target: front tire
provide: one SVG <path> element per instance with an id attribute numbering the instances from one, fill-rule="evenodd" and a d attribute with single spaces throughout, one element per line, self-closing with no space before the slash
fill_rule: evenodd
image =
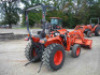
<path id="1" fill-rule="evenodd" d="M 72 49 L 71 56 L 75 58 L 79 57 L 79 56 L 81 52 L 81 48 L 79 44 L 74 44 L 76 45 L 73 45 Z"/>
<path id="2" fill-rule="evenodd" d="M 59 44 L 53 44 L 49 45 L 46 49 L 45 47 L 45 51 L 43 53 L 43 57 L 42 55 L 43 60 L 42 61 L 46 64 L 48 68 L 53 70 L 57 70 L 61 68 L 64 62 L 65 58 L 65 51 L 63 47 L 64 46 L 62 46 Z"/>

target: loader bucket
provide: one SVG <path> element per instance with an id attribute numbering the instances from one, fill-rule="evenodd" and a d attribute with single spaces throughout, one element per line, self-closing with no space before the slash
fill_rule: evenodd
<path id="1" fill-rule="evenodd" d="M 84 39 L 84 43 L 81 39 L 76 39 L 75 42 L 76 44 L 80 44 L 81 45 L 89 48 L 90 50 L 92 46 L 92 40 L 86 39 Z"/>
<path id="2" fill-rule="evenodd" d="M 86 39 L 85 40 L 85 46 L 89 47 L 91 50 L 92 46 L 92 40 Z"/>

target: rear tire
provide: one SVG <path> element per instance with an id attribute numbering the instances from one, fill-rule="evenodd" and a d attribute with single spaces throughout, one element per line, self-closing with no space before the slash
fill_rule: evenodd
<path id="1" fill-rule="evenodd" d="M 97 27 L 95 30 L 95 36 L 100 36 L 100 27 Z"/>
<path id="2" fill-rule="evenodd" d="M 46 49 L 45 47 L 45 51 L 43 53 L 43 57 L 42 55 L 43 60 L 42 61 L 46 64 L 49 69 L 53 70 L 57 70 L 61 68 L 64 62 L 65 58 L 65 51 L 63 47 L 64 46 L 62 46 L 59 44 L 53 44 L 49 45 Z"/>
<path id="3" fill-rule="evenodd" d="M 36 56 L 37 56 L 36 51 L 32 44 L 30 43 L 29 42 L 25 49 L 25 54 L 26 58 L 30 61 Z M 40 58 L 39 58 L 38 58 L 33 61 L 35 62 L 40 60 Z"/>
<path id="4" fill-rule="evenodd" d="M 76 45 L 73 45 L 72 49 L 71 56 L 75 58 L 78 57 L 79 57 L 79 56 L 81 52 L 81 48 L 79 44 L 74 44 Z"/>

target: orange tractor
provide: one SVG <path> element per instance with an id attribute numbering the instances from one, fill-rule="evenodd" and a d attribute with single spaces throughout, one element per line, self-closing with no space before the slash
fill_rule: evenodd
<path id="1" fill-rule="evenodd" d="M 50 26 L 52 27 L 52 29 L 61 29 L 62 28 L 62 19 L 58 17 L 50 17 L 50 23 L 51 25 Z M 50 28 L 51 29 L 51 28 Z"/>
<path id="2" fill-rule="evenodd" d="M 88 36 L 86 37 L 91 37 L 93 32 L 95 35 L 96 36 L 100 36 L 100 31 L 99 18 L 91 18 L 90 20 L 90 24 L 88 25 L 77 25 L 75 28 L 75 30 L 81 29 L 83 32 L 84 33 Z M 92 24 L 92 20 L 93 20 L 96 19 L 98 20 L 98 24 L 95 24 L 97 25 Z"/>
<path id="3" fill-rule="evenodd" d="M 41 4 L 38 5 L 31 8 L 28 8 L 26 11 L 26 22 L 27 28 L 29 35 L 28 35 L 30 42 L 25 49 L 25 55 L 26 57 L 30 62 L 26 64 L 26 65 L 32 62 L 37 62 L 35 61 L 41 60 L 41 63 L 40 70 L 43 63 L 45 63 L 46 64 L 48 68 L 50 68 L 54 70 L 57 70 L 61 68 L 64 62 L 65 58 L 65 51 L 69 51 L 67 52 L 71 51 L 71 56 L 75 58 L 79 56 L 81 52 L 81 45 L 83 45 L 91 49 L 92 45 L 92 40 L 85 39 L 82 30 L 75 30 L 70 32 L 65 29 L 61 28 L 60 29 L 58 28 L 59 29 L 55 28 L 52 32 L 51 30 L 47 35 L 45 32 L 45 25 L 46 21 L 45 17 L 46 13 L 46 9 L 48 6 Z M 30 31 L 29 28 L 28 16 L 28 12 L 34 9 L 36 9 L 36 7 L 40 7 L 38 8 L 42 7 L 42 11 L 43 15 L 42 13 L 43 18 L 42 16 L 43 26 L 44 26 L 42 31 L 33 36 Z"/>

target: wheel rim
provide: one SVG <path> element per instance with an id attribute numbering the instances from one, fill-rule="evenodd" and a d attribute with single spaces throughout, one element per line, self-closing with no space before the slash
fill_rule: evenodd
<path id="1" fill-rule="evenodd" d="M 80 53 L 80 48 L 77 48 L 76 53 L 77 57 Z"/>
<path id="2" fill-rule="evenodd" d="M 56 65 L 60 65 L 63 59 L 63 55 L 62 51 L 59 50 L 55 53 L 54 58 L 54 64 Z"/>

